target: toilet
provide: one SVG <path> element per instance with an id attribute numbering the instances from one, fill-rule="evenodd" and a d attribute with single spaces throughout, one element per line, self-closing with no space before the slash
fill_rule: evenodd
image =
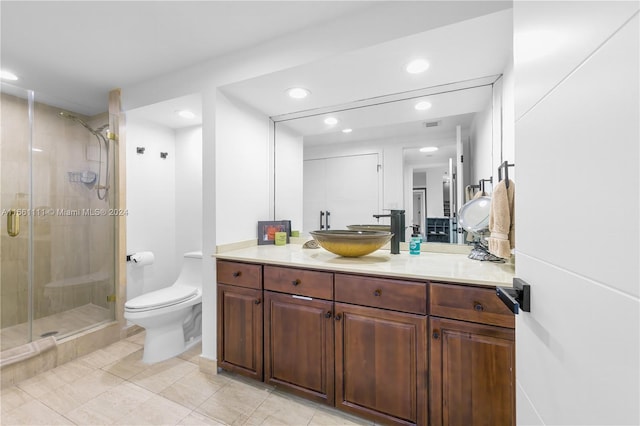
<path id="1" fill-rule="evenodd" d="M 202 263 L 202 252 L 189 252 L 184 254 L 183 266 L 175 283 L 168 287 L 137 296 L 125 303 L 124 318 L 146 330 L 144 346 L 143 363 L 153 363 L 162 361 L 180 354 L 199 342 L 201 338 Z"/>

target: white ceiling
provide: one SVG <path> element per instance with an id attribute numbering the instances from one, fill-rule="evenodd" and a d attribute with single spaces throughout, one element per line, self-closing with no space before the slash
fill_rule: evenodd
<path id="1" fill-rule="evenodd" d="M 36 90 L 41 100 L 87 115 L 104 111 L 108 91 L 176 71 L 231 52 L 256 46 L 271 39 L 288 36 L 311 26 L 322 27 L 333 20 L 355 17 L 385 2 L 345 1 L 166 1 L 71 1 L 1 1 L 1 66 L 20 74 L 19 86 Z M 268 115 L 275 115 L 342 104 L 356 100 L 425 88 L 467 79 L 501 74 L 511 52 L 511 11 L 509 2 L 408 2 L 388 2 L 399 12 L 388 20 L 407 19 L 407 15 L 417 3 L 431 7 L 435 14 L 421 13 L 424 26 L 430 30 L 290 69 L 223 87 L 224 92 L 243 101 Z M 201 123 L 201 98 L 197 93 L 127 112 L 174 128 Z M 416 56 L 426 56 L 432 66 L 425 75 L 411 76 L 403 71 L 404 63 Z M 313 92 L 308 99 L 297 103 L 285 96 L 284 89 L 300 83 Z M 198 117 L 190 121 L 178 121 L 174 111 L 184 108 L 192 109 Z M 460 103 L 461 109 L 449 109 L 446 115 L 464 115 L 471 110 Z M 428 113 L 432 118 L 439 108 L 435 105 Z"/>

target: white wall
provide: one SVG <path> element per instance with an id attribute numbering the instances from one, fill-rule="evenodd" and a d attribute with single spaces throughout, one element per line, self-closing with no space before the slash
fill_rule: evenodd
<path id="1" fill-rule="evenodd" d="M 166 287 L 172 284 L 177 276 L 176 270 L 175 247 L 176 238 L 175 227 L 175 135 L 172 129 L 146 121 L 135 119 L 132 115 L 127 122 L 126 172 L 127 178 L 127 250 L 129 254 L 141 251 L 152 251 L 155 256 L 155 264 L 147 266 L 137 266 L 128 263 L 127 286 L 127 299 L 151 291 Z M 144 154 L 136 154 L 136 147 L 145 147 Z M 168 158 L 164 159 L 160 158 L 160 152 L 169 152 Z"/>
<path id="2" fill-rule="evenodd" d="M 639 230 L 640 216 L 639 177 L 640 55 L 638 2 L 586 2 L 514 2 L 516 134 L 517 145 L 515 166 L 518 171 L 516 194 L 516 274 L 531 285 L 531 312 L 517 315 L 517 408 L 518 424 L 640 425 L 640 315 Z M 529 36 L 539 41 L 533 48 L 526 43 Z"/>
<path id="3" fill-rule="evenodd" d="M 493 159 L 493 137 L 492 124 L 493 126 L 492 102 L 489 102 L 486 108 L 476 114 L 470 128 L 470 141 L 469 146 L 471 162 L 469 168 L 469 176 L 465 177 L 466 181 L 472 184 L 478 184 L 480 179 L 488 179 L 495 174 L 492 163 L 486 159 Z M 491 183 L 485 181 L 485 192 L 491 192 Z"/>
<path id="4" fill-rule="evenodd" d="M 202 209 L 202 132 L 201 125 L 175 130 L 175 227 L 176 231 L 175 254 L 176 263 L 178 270 L 181 266 L 184 252 L 202 250 L 202 222 L 203 218 Z"/>
<path id="5" fill-rule="evenodd" d="M 219 91 L 216 106 L 216 160 L 215 171 L 217 184 L 215 188 L 216 210 L 217 244 L 226 244 L 246 240 L 255 240 L 257 236 L 257 221 L 272 219 L 269 209 L 270 184 L 271 178 L 269 174 L 271 169 L 269 130 L 270 120 L 265 115 Z"/>

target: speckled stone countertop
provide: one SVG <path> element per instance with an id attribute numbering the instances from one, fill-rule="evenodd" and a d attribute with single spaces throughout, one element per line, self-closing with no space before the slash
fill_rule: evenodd
<path id="1" fill-rule="evenodd" d="M 411 255 L 405 250 L 394 256 L 387 250 L 381 249 L 369 255 L 357 258 L 346 258 L 335 255 L 323 249 L 303 249 L 300 244 L 288 244 L 284 246 L 258 245 L 226 251 L 221 251 L 213 256 L 219 259 L 259 263 L 273 265 L 310 268 L 311 269 L 364 274 L 401 278 L 420 279 L 491 286 L 512 286 L 515 266 L 511 263 L 500 264 L 469 259 L 466 254 L 423 252 L 419 255 Z"/>

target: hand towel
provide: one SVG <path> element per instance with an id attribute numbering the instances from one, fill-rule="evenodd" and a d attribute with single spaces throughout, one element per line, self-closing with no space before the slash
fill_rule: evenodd
<path id="1" fill-rule="evenodd" d="M 514 207 L 515 185 L 513 181 L 509 180 L 509 187 L 506 186 L 505 180 L 498 183 L 494 189 L 492 196 L 491 206 L 489 220 L 489 226 L 490 236 L 488 240 L 490 253 L 501 258 L 508 259 L 511 255 L 511 249 L 515 247 L 515 241 L 514 234 L 515 230 L 514 213 Z"/>

